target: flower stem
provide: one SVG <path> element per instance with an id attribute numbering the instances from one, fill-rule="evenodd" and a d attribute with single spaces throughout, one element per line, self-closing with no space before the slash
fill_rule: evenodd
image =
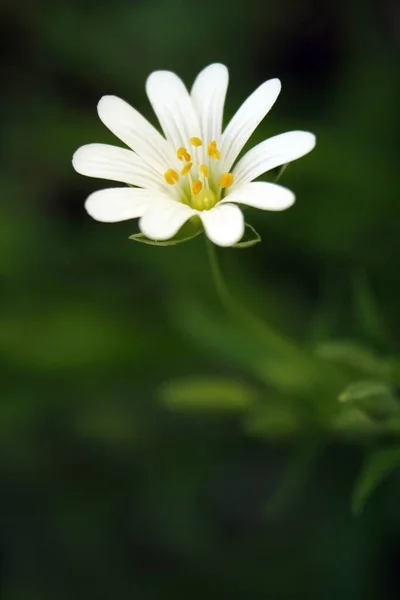
<path id="1" fill-rule="evenodd" d="M 234 318 L 238 318 L 246 328 L 248 328 L 254 335 L 262 340 L 271 349 L 286 353 L 292 353 L 298 350 L 294 342 L 286 338 L 272 328 L 264 321 L 260 319 L 240 304 L 235 299 L 231 294 L 224 280 L 218 259 L 215 245 L 206 237 L 206 242 L 212 275 L 218 294 L 222 303 Z"/>

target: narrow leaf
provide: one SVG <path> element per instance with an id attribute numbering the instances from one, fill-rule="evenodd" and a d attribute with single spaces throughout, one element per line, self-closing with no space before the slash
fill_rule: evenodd
<path id="1" fill-rule="evenodd" d="M 386 384 L 380 382 L 368 381 L 361 381 L 350 384 L 340 395 L 339 400 L 343 402 L 355 401 L 370 397 L 385 397 L 391 395 L 391 391 Z"/>
<path id="2" fill-rule="evenodd" d="M 360 332 L 369 336 L 373 339 L 379 342 L 388 340 L 387 338 L 381 314 L 377 304 L 377 301 L 372 290 L 369 282 L 365 273 L 359 273 L 354 276 L 353 282 L 354 296 L 354 314 L 355 318 L 358 323 Z"/>
<path id="3" fill-rule="evenodd" d="M 373 351 L 366 347 L 350 340 L 336 340 L 319 344 L 316 350 L 316 354 L 324 359 L 362 373 L 371 376 L 386 378 L 390 376 L 392 369 L 391 365 L 387 360 L 377 356 Z"/>
<path id="4" fill-rule="evenodd" d="M 206 376 L 208 377 L 192 377 L 171 381 L 163 385 L 159 390 L 161 398 L 165 404 L 174 409 L 189 411 L 226 412 L 240 412 L 247 409 L 256 399 L 256 392 L 244 382 L 236 379 Z"/>
<path id="5" fill-rule="evenodd" d="M 342 411 L 333 417 L 331 424 L 332 431 L 341 438 L 350 439 L 353 443 L 355 439 L 373 439 L 382 432 L 382 427 L 378 422 L 373 420 L 363 411 L 355 407 L 347 407 Z"/>
<path id="6" fill-rule="evenodd" d="M 352 499 L 352 510 L 355 515 L 361 514 L 366 501 L 370 495 L 389 474 L 400 465 L 400 446 L 391 446 L 393 447 L 384 448 L 374 452 L 368 456 L 361 472 L 355 486 Z"/>
<path id="7" fill-rule="evenodd" d="M 399 405 L 395 397 L 393 396 L 391 388 L 383 382 L 366 380 L 352 383 L 339 395 L 339 401 L 350 404 L 360 409 L 373 418 L 381 419 L 389 417 L 399 411 Z"/>

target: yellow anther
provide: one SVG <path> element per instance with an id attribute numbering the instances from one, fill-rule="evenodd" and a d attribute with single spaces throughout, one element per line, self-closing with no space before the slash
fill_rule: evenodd
<path id="1" fill-rule="evenodd" d="M 169 169 L 165 172 L 164 177 L 165 181 L 170 185 L 174 185 L 179 179 L 179 176 L 177 172 L 173 169 Z"/>
<path id="2" fill-rule="evenodd" d="M 223 173 L 220 180 L 220 187 L 223 188 L 228 188 L 232 185 L 234 177 L 232 173 Z"/>
<path id="3" fill-rule="evenodd" d="M 202 188 L 202 182 L 199 180 L 197 180 L 193 183 L 192 188 L 192 194 L 196 196 L 197 195 L 199 194 Z"/>
<path id="4" fill-rule="evenodd" d="M 186 148 L 182 147 L 179 147 L 176 153 L 177 154 L 177 158 L 181 161 L 186 160 L 184 161 L 188 162 L 191 160 L 191 157 Z"/>
<path id="5" fill-rule="evenodd" d="M 204 176 L 204 177 L 208 178 L 209 176 L 209 171 L 208 167 L 204 164 L 201 164 L 199 168 L 199 169 Z"/>
<path id="6" fill-rule="evenodd" d="M 191 145 L 196 146 L 194 147 L 199 147 L 203 145 L 203 144 L 202 140 L 198 137 L 191 137 L 190 140 Z"/>
<path id="7" fill-rule="evenodd" d="M 215 140 L 214 140 L 210 142 L 208 146 L 208 155 L 212 158 L 216 160 L 219 160 L 221 157 L 220 152 L 218 149 L 217 144 Z"/>
<path id="8" fill-rule="evenodd" d="M 182 177 L 183 176 L 187 175 L 190 171 L 193 165 L 193 162 L 189 162 L 182 168 L 181 173 Z"/>

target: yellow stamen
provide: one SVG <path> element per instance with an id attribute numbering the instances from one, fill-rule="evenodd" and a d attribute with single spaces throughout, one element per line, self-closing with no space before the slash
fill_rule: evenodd
<path id="1" fill-rule="evenodd" d="M 187 175 L 190 171 L 193 165 L 193 162 L 189 162 L 182 168 L 181 173 L 182 177 L 183 176 Z"/>
<path id="2" fill-rule="evenodd" d="M 181 161 L 186 160 L 184 161 L 188 162 L 191 160 L 191 157 L 186 148 L 182 147 L 179 147 L 176 153 L 177 154 L 177 158 Z"/>
<path id="3" fill-rule="evenodd" d="M 199 168 L 200 172 L 204 175 L 204 177 L 208 178 L 209 176 L 209 171 L 208 167 L 204 164 L 201 164 Z"/>
<path id="4" fill-rule="evenodd" d="M 219 160 L 221 157 L 220 152 L 218 149 L 217 144 L 215 140 L 214 140 L 210 142 L 208 146 L 208 155 L 212 158 L 216 160 Z"/>
<path id="5" fill-rule="evenodd" d="M 179 179 L 179 176 L 177 172 L 173 169 L 169 169 L 165 172 L 164 177 L 165 181 L 170 185 L 174 185 Z"/>
<path id="6" fill-rule="evenodd" d="M 192 186 L 192 194 L 196 196 L 197 195 L 199 194 L 203 186 L 202 187 L 202 182 L 199 180 L 195 180 Z"/>
<path id="7" fill-rule="evenodd" d="M 233 181 L 234 177 L 232 173 L 223 173 L 220 180 L 220 187 L 223 188 L 229 188 L 233 183 Z"/>

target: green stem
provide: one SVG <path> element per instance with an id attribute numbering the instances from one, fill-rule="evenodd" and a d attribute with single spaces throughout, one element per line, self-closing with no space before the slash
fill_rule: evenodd
<path id="1" fill-rule="evenodd" d="M 231 294 L 224 280 L 217 256 L 216 246 L 206 237 L 207 249 L 213 278 L 218 294 L 222 303 L 235 319 L 239 319 L 245 327 L 252 331 L 253 335 L 261 339 L 269 348 L 287 353 L 292 353 L 298 350 L 294 343 L 277 332 L 266 323 L 258 318 L 235 300 Z"/>
<path id="2" fill-rule="evenodd" d="M 266 517 L 275 518 L 287 509 L 290 503 L 296 495 L 303 489 L 312 470 L 322 453 L 324 448 L 324 444 L 322 440 L 311 435 L 309 439 L 299 443 L 293 447 L 292 452 L 280 481 L 278 483 L 272 496 L 269 500 L 266 507 Z"/>

